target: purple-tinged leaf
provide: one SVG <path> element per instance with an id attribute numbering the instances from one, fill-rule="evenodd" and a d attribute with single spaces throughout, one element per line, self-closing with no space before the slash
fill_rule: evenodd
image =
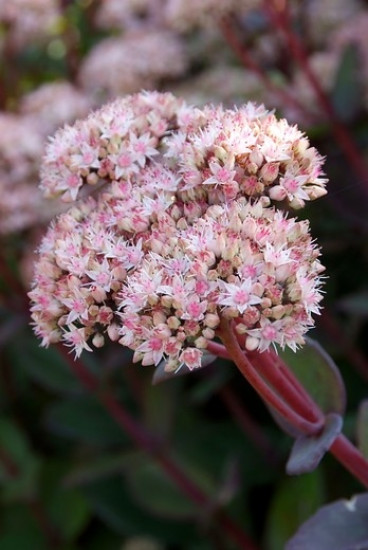
<path id="1" fill-rule="evenodd" d="M 285 550 L 368 550 L 368 493 L 364 493 L 356 496 L 349 500 L 340 500 L 323 507 L 313 516 L 299 528 L 297 532 L 287 544 Z"/>
<path id="2" fill-rule="evenodd" d="M 295 353 L 288 349 L 279 353 L 280 356 L 315 401 L 325 413 L 329 413 L 333 412 L 343 415 L 345 411 L 346 401 L 346 394 L 344 384 L 339 370 L 334 361 L 318 342 L 310 338 L 306 338 L 306 344 L 299 350 Z"/>
<path id="3" fill-rule="evenodd" d="M 298 475 L 304 473 L 313 471 L 317 466 L 336 438 L 341 432 L 343 421 L 341 416 L 334 413 L 326 415 L 326 422 L 323 430 L 320 434 L 313 436 L 301 436 L 295 440 L 289 459 L 286 466 L 286 470 L 289 475 Z"/>
<path id="4" fill-rule="evenodd" d="M 360 450 L 364 457 L 368 459 L 368 398 L 367 400 L 362 401 L 359 408 L 357 422 L 357 440 L 358 446 Z"/>
<path id="5" fill-rule="evenodd" d="M 168 372 L 165 369 L 167 361 L 163 360 L 158 365 L 155 370 L 152 380 L 153 385 L 181 376 L 188 374 L 193 371 L 189 369 L 186 365 L 183 365 L 178 369 L 176 371 Z M 204 368 L 214 362 L 218 357 L 206 351 L 204 351 L 202 358 L 201 364 L 200 368 Z"/>
<path id="6" fill-rule="evenodd" d="M 280 357 L 318 405 L 324 413 L 335 413 L 343 415 L 345 410 L 346 396 L 344 384 L 340 373 L 336 365 L 332 359 L 319 343 L 307 337 L 305 347 L 300 349 L 295 353 L 289 349 L 279 352 Z M 275 410 L 268 405 L 269 410 L 278 426 L 286 433 L 292 437 L 296 438 L 302 436 L 301 432 L 286 420 Z"/>

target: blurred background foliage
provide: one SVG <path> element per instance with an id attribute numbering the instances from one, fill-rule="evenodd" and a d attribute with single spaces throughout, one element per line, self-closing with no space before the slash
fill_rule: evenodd
<path id="1" fill-rule="evenodd" d="M 152 367 L 132 366 L 130 353 L 115 344 L 81 358 L 85 369 L 98 383 L 92 391 L 74 375 L 71 358 L 59 348 L 41 349 L 29 326 L 27 299 L 33 254 L 46 223 L 55 211 L 39 198 L 35 204 L 29 199 L 37 194 L 37 169 L 40 159 L 21 145 L 25 125 L 31 125 L 33 138 L 46 142 L 47 135 L 119 93 L 130 93 L 135 86 L 171 90 L 195 102 L 217 101 L 232 104 L 255 99 L 299 124 L 326 158 L 326 172 L 330 180 L 329 195 L 304 209 L 301 215 L 311 220 L 312 232 L 322 248 L 327 272 L 325 306 L 312 337 L 322 343 L 338 364 L 347 389 L 347 408 L 343 432 L 356 442 L 359 430 L 364 453 L 368 456 L 366 428 L 368 385 L 368 283 L 368 224 L 367 211 L 368 183 L 336 137 L 336 125 L 319 107 L 313 87 L 302 78 L 303 72 L 293 58 L 282 33 L 260 4 L 254 10 L 231 14 L 227 23 L 262 75 L 273 85 L 268 88 L 251 65 L 243 67 L 220 20 L 209 16 L 207 26 L 182 25 L 178 15 L 171 26 L 160 19 L 160 2 L 117 1 L 107 16 L 109 1 L 62 1 L 49 4 L 45 2 L 0 2 L 0 108 L 1 236 L 0 319 L 0 550 L 98 550 L 207 550 L 245 547 L 231 540 L 220 519 L 225 513 L 255 541 L 254 548 L 281 550 L 294 531 L 323 504 L 361 491 L 359 484 L 328 455 L 315 472 L 291 478 L 283 472 L 292 440 L 275 425 L 266 408 L 230 362 L 219 360 L 199 372 L 152 386 Z M 332 55 L 333 72 L 329 66 L 315 72 L 334 109 L 335 116 L 356 145 L 361 164 L 368 163 L 367 37 L 346 39 L 338 50 L 330 46 L 357 17 L 368 20 L 367 2 L 351 3 L 351 12 L 346 16 L 342 2 L 291 0 L 292 29 L 301 40 L 313 70 L 316 54 Z M 157 60 L 149 58 L 149 47 L 132 63 L 123 57 L 111 65 L 121 88 L 110 85 L 109 54 L 103 55 L 92 70 L 85 67 L 95 48 L 108 39 L 139 41 L 147 29 L 163 33 L 167 26 L 178 42 L 178 71 L 149 72 Z M 26 107 L 25 96 L 42 86 L 63 80 L 84 97 L 83 109 L 64 96 L 53 112 L 54 91 L 36 107 Z M 149 444 L 138 445 L 106 409 L 106 395 L 119 402 L 148 438 Z M 208 499 L 202 506 L 184 494 L 177 475 L 162 467 L 162 456 L 168 458 Z M 304 116 L 281 98 L 280 89 L 294 94 L 311 117 Z M 19 124 L 9 152 L 9 115 Z M 128 57 L 139 51 L 131 44 L 122 49 Z M 14 176 L 21 157 L 26 166 L 19 177 Z M 173 51 L 152 51 L 152 56 L 173 56 Z M 40 25 L 40 17 L 50 8 L 50 18 Z M 27 187 L 27 194 L 19 193 L 18 182 Z"/>

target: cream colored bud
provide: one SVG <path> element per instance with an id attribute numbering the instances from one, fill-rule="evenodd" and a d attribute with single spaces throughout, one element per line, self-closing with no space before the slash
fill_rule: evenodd
<path id="1" fill-rule="evenodd" d="M 268 163 L 264 164 L 260 171 L 260 175 L 264 181 L 268 183 L 273 183 L 271 182 L 275 181 L 278 176 L 279 170 L 279 163 L 273 162 Z"/>
<path id="2" fill-rule="evenodd" d="M 159 299 L 159 296 L 155 294 L 151 294 L 148 296 L 148 300 L 147 300 L 150 306 L 154 306 L 158 303 Z"/>
<path id="3" fill-rule="evenodd" d="M 90 292 L 92 296 L 96 302 L 100 303 L 106 300 L 107 296 L 106 292 L 103 288 L 94 285 L 94 286 L 91 287 L 91 291 Z"/>
<path id="4" fill-rule="evenodd" d="M 314 200 L 324 196 L 327 194 L 327 190 L 324 188 L 320 186 L 316 185 L 310 185 L 312 186 L 308 186 L 307 191 L 309 196 L 311 200 Z"/>
<path id="5" fill-rule="evenodd" d="M 259 339 L 255 337 L 249 336 L 246 339 L 245 344 L 245 348 L 249 351 L 253 351 L 257 349 L 259 344 Z"/>
<path id="6" fill-rule="evenodd" d="M 95 185 L 98 183 L 99 179 L 96 173 L 92 172 L 93 173 L 89 173 L 86 179 L 88 184 L 91 185 Z"/>
<path id="7" fill-rule="evenodd" d="M 277 305 L 272 308 L 272 317 L 277 320 L 277 319 L 281 319 L 285 314 L 285 306 L 281 305 Z"/>
<path id="8" fill-rule="evenodd" d="M 248 329 L 247 326 L 242 323 L 238 323 L 235 328 L 235 331 L 239 334 L 244 334 L 246 333 Z"/>
<path id="9" fill-rule="evenodd" d="M 202 332 L 204 338 L 208 339 L 206 340 L 211 340 L 215 338 L 215 332 L 213 329 L 209 328 L 204 328 Z"/>
<path id="10" fill-rule="evenodd" d="M 177 330 L 181 324 L 181 320 L 174 316 L 170 316 L 167 320 L 167 326 L 172 330 Z"/>
<path id="11" fill-rule="evenodd" d="M 212 329 L 217 328 L 220 323 L 220 319 L 218 315 L 216 314 L 211 313 L 207 313 L 204 318 L 204 321 L 203 321 L 206 326 Z"/>
<path id="12" fill-rule="evenodd" d="M 171 358 L 165 363 L 164 370 L 165 372 L 170 373 L 175 372 L 178 368 L 180 364 L 178 360 L 173 358 Z"/>
<path id="13" fill-rule="evenodd" d="M 261 304 L 260 304 L 262 308 L 267 309 L 265 308 L 270 308 L 272 305 L 272 303 L 271 299 L 265 297 L 265 298 L 262 299 Z"/>
<path id="14" fill-rule="evenodd" d="M 230 307 L 226 307 L 223 311 L 222 315 L 226 318 L 229 319 L 235 318 L 239 316 L 239 312 L 236 308 Z"/>
<path id="15" fill-rule="evenodd" d="M 103 335 L 100 333 L 96 333 L 93 338 L 92 341 L 93 346 L 97 348 L 99 348 L 103 347 L 105 343 L 105 339 Z"/>
<path id="16" fill-rule="evenodd" d="M 262 284 L 258 282 L 252 285 L 252 293 L 260 297 L 264 292 L 264 288 Z"/>
<path id="17" fill-rule="evenodd" d="M 291 202 L 290 201 L 290 206 L 296 210 L 303 208 L 305 205 L 305 201 L 296 197 L 295 196 Z"/>
<path id="18" fill-rule="evenodd" d="M 152 317 L 154 326 L 158 326 L 158 325 L 166 323 L 166 317 L 164 313 L 159 311 L 154 311 Z"/>
<path id="19" fill-rule="evenodd" d="M 107 333 L 111 341 L 116 341 L 119 339 L 120 335 L 120 330 L 119 326 L 115 323 L 113 323 L 107 327 Z"/>
<path id="20" fill-rule="evenodd" d="M 270 188 L 268 192 L 269 192 L 269 195 L 272 200 L 280 201 L 284 200 L 287 196 L 287 194 L 286 190 L 282 187 L 278 185 L 275 186 Z"/>
<path id="21" fill-rule="evenodd" d="M 206 338 L 202 337 L 198 337 L 194 342 L 195 346 L 196 347 L 200 349 L 204 349 L 207 348 L 208 343 L 206 339 Z"/>
<path id="22" fill-rule="evenodd" d="M 249 158 L 250 162 L 254 163 L 259 167 L 261 166 L 264 161 L 264 158 L 261 152 L 255 149 L 250 153 Z"/>
<path id="23" fill-rule="evenodd" d="M 247 165 L 247 172 L 252 175 L 255 175 L 258 171 L 259 167 L 256 163 L 250 162 Z"/>

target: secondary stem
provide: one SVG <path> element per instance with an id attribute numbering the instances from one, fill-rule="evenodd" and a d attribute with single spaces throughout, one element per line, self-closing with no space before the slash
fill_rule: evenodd
<path id="1" fill-rule="evenodd" d="M 311 422 L 307 420 L 294 411 L 289 405 L 276 394 L 259 374 L 243 351 L 240 347 L 232 326 L 227 319 L 222 318 L 220 326 L 219 335 L 228 351 L 230 356 L 240 371 L 264 400 L 268 404 L 274 408 L 282 417 L 303 433 L 307 435 L 317 434 L 323 428 L 323 421 L 319 420 L 315 422 Z"/>
<path id="2" fill-rule="evenodd" d="M 329 450 L 338 460 L 351 473 L 368 489 L 368 462 L 353 444 L 341 433 L 335 440 Z"/>
<path id="3" fill-rule="evenodd" d="M 368 168 L 350 133 L 343 123 L 339 120 L 327 95 L 322 88 L 318 79 L 311 69 L 307 53 L 304 48 L 303 44 L 293 30 L 289 14 L 287 10 L 287 5 L 281 12 L 276 8 L 273 1 L 269 2 L 264 2 L 265 8 L 275 26 L 283 33 L 288 44 L 291 54 L 300 66 L 315 92 L 317 100 L 322 110 L 328 116 L 335 137 L 346 157 L 350 162 L 358 177 L 367 185 L 368 183 Z"/>
<path id="4" fill-rule="evenodd" d="M 230 356 L 243 375 L 265 401 L 276 409 L 282 415 L 281 408 L 276 408 L 275 404 L 278 405 L 283 404 L 271 390 L 269 386 L 266 385 L 268 392 L 265 392 L 263 386 L 264 382 L 252 365 L 240 347 L 232 326 L 227 320 L 222 319 L 219 334 Z M 355 446 L 341 433 L 335 440 L 329 450 L 341 464 L 357 478 L 364 486 L 368 488 L 368 462 Z M 292 393 L 292 398 L 288 400 L 289 402 L 300 401 L 299 406 L 305 398 L 305 391 L 289 370 L 288 377 L 284 378 L 298 391 Z M 283 416 L 289 422 L 296 428 L 300 430 L 302 425 L 301 421 L 302 417 L 294 412 L 290 407 L 286 406 Z M 313 423 L 305 421 L 314 431 L 309 431 L 309 436 L 316 432 L 315 426 L 320 426 L 320 422 Z M 321 419 L 321 412 L 316 405 L 311 409 L 315 415 L 319 410 L 319 418 Z M 289 386 L 284 385 L 283 380 L 283 392 L 288 391 Z M 281 372 L 288 370 L 285 365 L 281 365 Z M 311 401 L 309 395 L 307 401 Z M 274 388 L 278 389 L 276 383 Z M 304 433 L 308 434 L 305 430 Z"/>

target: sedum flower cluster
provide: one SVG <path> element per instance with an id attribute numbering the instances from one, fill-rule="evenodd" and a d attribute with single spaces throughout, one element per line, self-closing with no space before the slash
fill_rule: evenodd
<path id="1" fill-rule="evenodd" d="M 52 35 L 60 20 L 61 16 L 61 12 L 57 0 L 0 0 L 0 22 L 14 47 L 18 49 L 23 47 L 28 43 L 34 41 L 39 41 Z"/>
<path id="2" fill-rule="evenodd" d="M 264 351 L 271 345 L 296 347 L 303 343 L 303 335 L 313 324 L 312 313 L 318 313 L 321 296 L 319 251 L 310 235 L 308 222 L 289 217 L 279 206 L 302 207 L 306 202 L 325 194 L 322 159 L 303 133 L 261 106 L 249 103 L 236 110 L 207 106 L 197 109 L 168 93 L 144 92 L 111 102 L 83 120 L 59 130 L 47 147 L 41 174 L 41 187 L 46 195 L 71 203 L 70 208 L 52 223 L 41 245 L 30 298 L 35 329 L 44 346 L 61 341 L 72 348 L 78 356 L 82 351 L 102 347 L 108 338 L 134 350 L 134 360 L 156 365 L 164 358 L 169 371 L 184 364 L 191 368 L 199 367 L 204 350 L 215 337 L 222 316 L 233 319 L 247 349 Z"/>
<path id="3" fill-rule="evenodd" d="M 78 78 L 82 88 L 97 99 L 132 93 L 144 88 L 148 89 L 155 88 L 164 78 L 174 78 L 184 74 L 188 66 L 187 57 L 184 46 L 179 36 L 169 30 L 145 29 L 129 30 L 121 36 L 105 38 L 98 43 L 85 58 L 81 66 Z"/>

